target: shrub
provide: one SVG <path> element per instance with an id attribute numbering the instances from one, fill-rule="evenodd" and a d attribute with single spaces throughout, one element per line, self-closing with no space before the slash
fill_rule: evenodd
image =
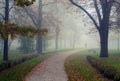
<path id="1" fill-rule="evenodd" d="M 115 81 L 120 81 L 120 72 L 118 70 L 104 62 L 102 62 L 102 61 L 95 58 L 91 56 L 87 56 L 87 59 L 90 64 L 98 70 L 106 77 L 114 80 Z"/>
<path id="2" fill-rule="evenodd" d="M 120 81 L 120 72 L 117 72 L 114 77 L 114 81 Z"/>
<path id="3" fill-rule="evenodd" d="M 37 54 L 33 55 L 32 55 L 21 58 L 17 60 L 11 61 L 6 61 L 0 64 L 0 72 L 6 69 L 10 68 L 14 66 L 16 66 L 16 65 L 29 60 L 38 56 Z"/>

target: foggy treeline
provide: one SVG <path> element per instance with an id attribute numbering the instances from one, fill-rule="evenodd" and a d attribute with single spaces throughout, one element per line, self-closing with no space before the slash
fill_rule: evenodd
<path id="1" fill-rule="evenodd" d="M 36 2 L 35 3 L 31 5 L 26 7 L 22 7 L 16 6 L 14 0 L 10 0 L 9 3 L 9 22 L 14 23 L 16 23 L 20 25 L 31 25 L 36 27 L 37 28 L 47 28 L 48 32 L 45 36 L 37 35 L 33 38 L 30 38 L 22 36 L 17 35 L 17 37 L 13 40 L 9 39 L 8 45 L 9 51 L 15 51 L 25 53 L 25 54 L 30 53 L 39 53 L 41 54 L 45 52 L 49 52 L 68 49 L 73 49 L 77 48 L 82 49 L 94 49 L 99 48 L 100 44 L 98 43 L 100 42 L 99 40 L 98 33 L 96 29 L 94 29 L 94 26 L 89 18 L 79 9 L 71 4 L 70 1 L 66 0 L 36 0 Z M 120 24 L 118 24 L 113 26 L 116 26 L 116 29 L 114 27 L 113 29 L 111 28 L 109 36 L 109 49 L 118 49 L 119 51 L 119 45 L 120 37 L 119 39 L 120 32 L 117 28 L 119 25 Z M 5 9 L 5 0 L 1 0 L 0 3 L 0 20 L 4 22 L 4 18 L 5 14 L 4 15 Z M 113 20 L 119 22 L 120 20 L 119 10 L 118 13 L 115 13 L 116 15 L 111 18 Z M 1 38 L 0 43 L 0 51 L 2 55 L 3 49 L 3 41 Z M 89 6 L 89 8 L 92 8 L 92 6 Z M 115 5 L 113 9 L 117 8 L 115 7 Z M 93 13 L 92 10 L 91 13 Z M 113 13 L 114 14 L 114 10 Z M 112 44 L 112 48 L 111 46 Z"/>
<path id="2" fill-rule="evenodd" d="M 37 35 L 33 38 L 30 38 L 22 36 L 17 35 L 17 37 L 13 40 L 9 38 L 8 47 L 9 51 L 16 51 L 21 52 L 26 54 L 29 53 L 37 53 L 35 52 L 41 53 L 60 50 L 67 49 L 69 49 L 78 47 L 80 46 L 76 43 L 80 43 L 80 37 L 79 33 L 80 28 L 78 27 L 75 28 L 76 24 L 74 23 L 76 23 L 75 18 L 73 21 L 74 14 L 73 17 L 70 17 L 71 13 L 72 14 L 69 7 L 70 7 L 70 3 L 65 4 L 67 3 L 63 1 L 50 0 L 52 1 L 44 0 L 36 0 L 36 1 L 33 5 L 26 7 L 22 7 L 16 6 L 14 0 L 10 0 L 9 3 L 9 22 L 14 23 L 16 23 L 20 25 L 32 25 L 38 28 L 47 28 L 48 30 L 48 31 L 47 35 L 43 36 Z M 2 0 L 0 2 L 0 20 L 3 21 L 4 21 L 5 11 L 5 2 L 6 1 Z M 0 51 L 2 55 L 4 45 L 2 38 L 0 41 Z"/>

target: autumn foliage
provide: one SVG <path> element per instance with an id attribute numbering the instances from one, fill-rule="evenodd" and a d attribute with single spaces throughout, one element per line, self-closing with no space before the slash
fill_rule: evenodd
<path id="1" fill-rule="evenodd" d="M 29 37 L 32 38 L 37 34 L 44 35 L 46 35 L 47 31 L 48 33 L 47 29 L 38 29 L 30 25 L 24 25 L 20 26 L 17 24 L 11 23 L 13 24 L 9 23 L 8 23 L 4 25 L 3 25 L 2 21 L 0 24 L 0 31 L 1 39 L 5 40 L 7 37 L 8 36 L 10 36 L 11 39 L 15 39 L 17 34 L 18 35 Z"/>
<path id="2" fill-rule="evenodd" d="M 23 7 L 28 6 L 34 3 L 36 1 L 34 0 L 13 0 L 15 1 L 17 6 Z"/>

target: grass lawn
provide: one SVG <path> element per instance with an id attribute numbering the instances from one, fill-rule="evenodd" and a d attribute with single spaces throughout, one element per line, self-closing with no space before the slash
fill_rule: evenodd
<path id="1" fill-rule="evenodd" d="M 87 51 L 82 51 L 77 53 L 73 55 L 71 55 L 67 60 L 66 58 L 65 67 L 68 75 L 69 81 L 105 81 L 105 79 L 100 76 L 99 76 L 98 72 L 97 72 L 91 67 L 89 67 L 89 65 L 86 61 L 86 56 L 88 55 Z"/>
<path id="2" fill-rule="evenodd" d="M 8 57 L 9 55 L 9 60 L 15 60 L 28 56 L 33 55 L 35 53 L 28 54 L 20 53 L 19 51 L 13 50 L 15 51 L 9 51 Z M 0 53 L 0 63 L 4 62 L 3 61 L 3 55 L 4 54 Z"/>
<path id="3" fill-rule="evenodd" d="M 109 57 L 107 58 L 100 58 L 99 56 L 99 52 L 100 51 L 96 50 L 96 53 L 85 51 L 81 51 L 80 55 L 81 54 L 83 54 L 87 56 L 87 55 L 92 56 L 98 59 L 99 60 L 100 60 L 107 63 L 107 64 L 112 66 L 116 68 L 116 69 L 120 71 L 120 51 L 114 50 L 109 50 Z"/>
<path id="4" fill-rule="evenodd" d="M 109 57 L 107 58 L 101 58 L 99 57 L 99 53 L 98 49 L 96 52 L 88 51 L 88 50 L 86 51 L 81 51 L 69 57 L 66 61 L 65 66 L 69 79 L 69 81 L 107 81 L 103 78 L 98 76 L 98 72 L 96 72 L 93 68 L 89 67 L 87 63 L 86 62 L 86 56 L 92 56 L 96 58 L 101 61 L 105 62 L 109 65 L 114 67 L 118 70 L 120 71 L 120 52 L 114 50 L 110 50 L 109 53 Z"/>
<path id="5" fill-rule="evenodd" d="M 22 81 L 23 79 L 32 69 L 33 68 L 39 63 L 41 62 L 49 56 L 51 55 L 43 55 L 38 57 L 28 61 L 20 64 L 16 66 L 4 71 L 0 73 L 0 81 Z"/>
<path id="6" fill-rule="evenodd" d="M 109 52 L 109 57 L 107 58 L 101 58 L 94 56 L 95 58 L 99 59 L 104 62 L 105 62 L 109 65 L 115 67 L 119 72 L 120 70 L 120 52 L 112 50 Z"/>

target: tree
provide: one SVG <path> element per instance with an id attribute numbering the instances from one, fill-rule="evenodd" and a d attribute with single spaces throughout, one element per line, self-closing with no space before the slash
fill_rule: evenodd
<path id="1" fill-rule="evenodd" d="M 17 49 L 23 52 L 24 53 L 33 53 L 35 50 L 35 43 L 34 39 L 29 38 L 20 36 L 19 39 L 20 45 L 21 46 Z"/>
<path id="2" fill-rule="evenodd" d="M 58 37 L 58 34 L 60 21 L 54 16 L 56 15 L 52 13 L 54 12 L 48 11 L 49 12 L 44 11 L 44 8 L 43 10 L 40 8 L 47 7 L 47 8 L 50 6 L 54 6 L 52 5 L 56 3 L 56 1 L 54 1 L 50 2 L 50 1 L 46 3 L 42 4 L 42 0 L 39 0 L 38 7 L 36 10 L 33 10 L 36 5 L 34 7 L 34 5 L 30 7 L 25 8 L 21 11 L 23 11 L 29 16 L 33 23 L 37 28 L 47 27 L 49 29 L 53 27 L 54 27 L 56 34 L 56 40 L 55 38 L 56 42 L 56 50 L 58 47 L 58 41 L 57 43 L 58 39 L 57 41 Z M 44 46 L 42 45 L 45 45 L 45 41 L 42 41 L 45 39 L 43 38 L 47 39 L 45 37 L 39 36 L 37 36 L 37 49 L 38 53 L 42 54 L 40 53 L 42 53 L 42 48 L 46 47 Z M 52 7 L 50 8 L 48 9 L 50 10 L 52 8 L 54 8 Z M 56 6 L 55 8 L 57 8 Z M 52 18 L 52 22 L 51 20 Z"/>
<path id="3" fill-rule="evenodd" d="M 118 35 L 118 40 L 117 38 L 118 43 L 117 48 L 119 52 L 120 48 L 120 45 L 119 47 L 120 43 L 120 7 L 117 12 L 117 24 L 116 28 L 117 26 L 116 30 Z M 120 1 L 119 0 L 119 2 L 120 2 Z"/>
<path id="4" fill-rule="evenodd" d="M 117 37 L 117 49 L 119 52 L 120 45 L 119 47 L 120 43 L 119 44 L 120 40 L 120 17 L 119 12 L 117 12 L 117 16 L 116 21 L 111 23 L 111 28 L 110 28 L 112 32 L 116 33 L 115 34 L 115 37 Z"/>
<path id="5" fill-rule="evenodd" d="M 99 33 L 100 39 L 100 57 L 108 57 L 108 40 L 109 28 L 110 16 L 112 12 L 112 8 L 114 4 L 120 5 L 119 2 L 118 2 L 114 0 L 91 0 L 85 3 L 89 3 L 90 1 L 90 5 L 94 6 L 95 13 L 97 14 L 97 19 L 95 19 L 93 14 L 88 11 L 87 12 L 87 8 L 86 10 L 82 5 L 81 7 L 81 2 L 82 1 L 78 0 L 73 1 L 75 0 L 70 0 L 71 3 L 79 8 L 87 14 L 88 17 L 89 15 L 89 17 L 93 22 L 96 28 Z"/>
<path id="6" fill-rule="evenodd" d="M 49 21 L 48 19 L 49 18 L 43 15 L 45 15 L 50 16 L 48 15 L 52 13 L 50 13 L 48 14 L 43 11 L 42 8 L 45 6 L 47 6 L 51 4 L 51 5 L 57 2 L 53 1 L 54 2 L 49 2 L 45 4 L 42 3 L 42 0 L 39 0 L 38 3 L 37 9 L 36 10 L 33 8 L 37 7 L 33 5 L 33 6 L 22 9 L 21 11 L 25 12 L 29 17 L 32 21 L 35 26 L 39 29 L 45 27 L 44 24 L 43 26 L 44 22 L 42 21 L 47 21 L 45 20 Z M 37 44 L 36 49 L 37 47 L 37 52 L 40 54 L 42 54 L 42 50 L 44 49 L 42 49 L 44 44 L 42 46 L 42 43 L 44 43 L 43 39 L 45 37 L 40 36 L 42 35 L 37 35 L 36 44 L 37 42 L 36 46 Z M 50 22 L 47 22 L 46 22 L 45 24 L 49 25 L 47 24 L 50 23 Z M 53 21 L 49 20 L 51 21 L 52 22 Z M 47 18 L 44 18 L 45 17 Z"/>
<path id="7" fill-rule="evenodd" d="M 5 4 L 5 9 L 4 7 L 5 11 L 5 14 L 4 19 L 5 29 L 9 28 L 8 27 L 9 19 L 9 13 L 10 9 L 9 5 L 10 1 L 9 0 L 5 0 L 3 3 Z M 15 0 L 16 4 L 19 6 L 23 7 L 24 6 L 28 6 L 32 4 L 34 4 L 32 3 L 36 0 L 28 1 L 30 0 Z M 8 35 L 7 35 L 5 40 L 4 41 L 4 53 L 3 60 L 6 61 L 8 60 Z M 22 1 L 22 2 L 21 3 L 21 1 Z"/>

